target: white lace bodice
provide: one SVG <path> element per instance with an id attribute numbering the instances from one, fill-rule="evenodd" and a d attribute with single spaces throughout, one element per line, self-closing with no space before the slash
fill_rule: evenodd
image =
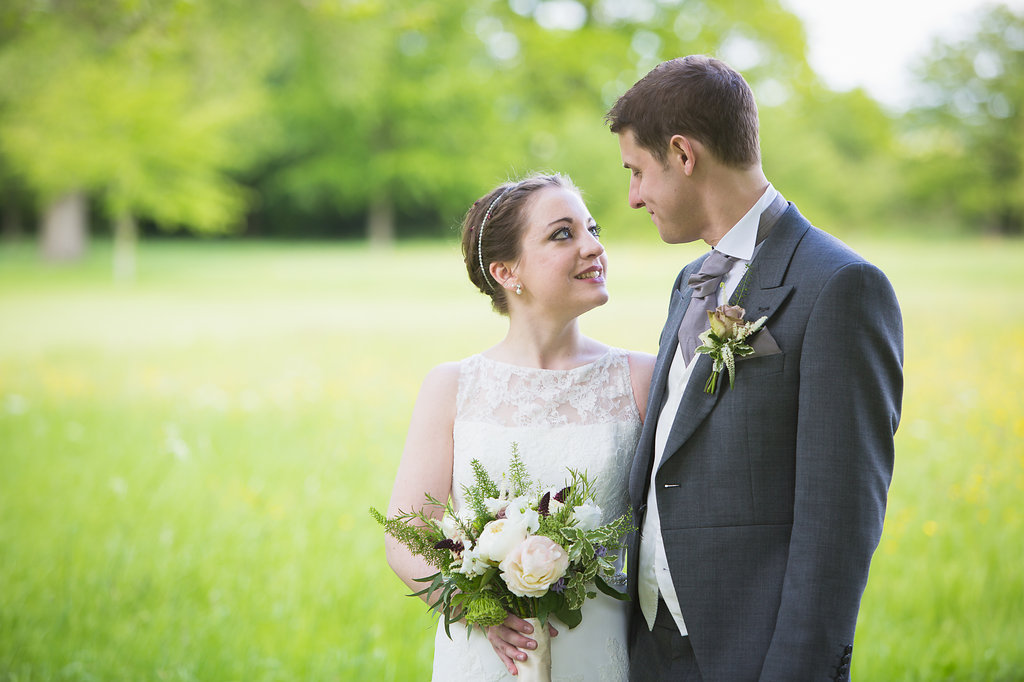
<path id="1" fill-rule="evenodd" d="M 475 355 L 461 362 L 455 422 L 452 496 L 457 509 L 464 505 L 463 487 L 474 482 L 471 460 L 478 459 L 496 481 L 506 471 L 514 442 L 533 482 L 544 488 L 562 487 L 568 477 L 567 468 L 584 471 L 595 484 L 597 501 L 606 523 L 628 510 L 628 475 L 641 424 L 632 390 L 627 351 L 611 349 L 595 362 L 569 370 L 548 370 L 519 367 Z M 571 631 L 564 627 L 552 643 L 552 682 L 624 681 L 629 673 L 626 646 L 626 605 L 601 594 L 583 605 L 583 622 Z M 474 630 L 468 638 L 461 623 L 452 627 L 452 640 L 446 637 L 440 624 L 435 639 L 434 680 L 498 681 L 516 679 L 509 675 L 480 631 Z"/>
<path id="2" fill-rule="evenodd" d="M 596 484 L 597 502 L 608 521 L 624 513 L 628 506 L 628 473 L 641 423 L 632 390 L 627 352 L 614 348 L 594 362 L 569 370 L 548 370 L 520 367 L 474 355 L 461 363 L 454 432 L 453 497 L 457 509 L 463 505 L 462 486 L 473 483 L 472 460 L 477 458 L 497 481 L 507 467 L 513 442 L 518 444 L 519 453 L 533 481 L 543 487 L 560 487 L 568 477 L 567 468 L 585 471 Z"/>

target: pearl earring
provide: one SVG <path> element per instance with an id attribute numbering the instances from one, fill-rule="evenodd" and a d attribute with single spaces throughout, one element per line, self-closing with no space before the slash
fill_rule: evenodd
<path id="1" fill-rule="evenodd" d="M 521 283 L 517 283 L 515 289 L 516 296 L 517 295 L 521 295 L 522 293 L 522 287 Z"/>

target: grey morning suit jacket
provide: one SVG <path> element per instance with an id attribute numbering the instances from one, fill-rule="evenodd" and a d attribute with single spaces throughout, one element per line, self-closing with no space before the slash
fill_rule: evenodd
<path id="1" fill-rule="evenodd" d="M 856 619 L 871 559 L 880 537 L 894 457 L 893 437 L 899 421 L 902 393 L 902 319 L 893 289 L 883 273 L 834 238 L 810 225 L 791 203 L 763 243 L 733 301 L 745 307 L 748 321 L 767 315 L 766 328 L 782 352 L 738 360 L 733 390 L 724 374 L 714 395 L 702 392 L 713 362 L 700 355 L 676 415 L 656 482 L 662 533 L 678 599 L 703 679 L 708 682 L 847 680 Z M 676 280 L 651 385 L 648 412 L 630 477 L 630 495 L 637 524 L 642 523 L 653 458 L 655 429 L 664 399 L 669 365 L 677 346 L 677 330 L 690 299 L 688 276 L 699 269 L 704 256 L 686 267 Z M 629 546 L 628 566 L 638 566 L 638 536 Z M 630 571 L 629 593 L 637 604 L 636 571 Z M 636 606 L 633 618 L 643 618 Z"/>

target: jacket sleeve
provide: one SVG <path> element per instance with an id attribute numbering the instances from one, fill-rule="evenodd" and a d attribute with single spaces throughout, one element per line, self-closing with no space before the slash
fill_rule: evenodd
<path id="1" fill-rule="evenodd" d="M 801 349 L 794 496 L 793 526 L 780 606 L 774 632 L 761 675 L 762 681 L 848 679 L 857 613 L 868 576 L 870 561 L 880 539 L 894 458 L 894 435 L 899 421 L 903 386 L 902 370 L 903 354 L 902 319 L 893 288 L 880 270 L 863 261 L 839 268 L 822 288 L 811 312 Z"/>

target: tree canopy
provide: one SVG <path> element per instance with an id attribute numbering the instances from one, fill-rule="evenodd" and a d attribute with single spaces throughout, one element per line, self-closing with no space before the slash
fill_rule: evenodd
<path id="1" fill-rule="evenodd" d="M 913 112 L 894 116 L 861 91 L 835 93 L 824 87 L 808 66 L 803 26 L 776 0 L 634 0 L 429 0 L 396 4 L 375 0 L 211 0 L 207 2 L 134 0 L 11 0 L 0 12 L 0 208 L 39 213 L 71 192 L 82 192 L 111 224 L 140 221 L 146 226 L 206 233 L 358 236 L 388 241 L 397 234 L 437 234 L 455 224 L 474 199 L 505 178 L 540 169 L 567 172 L 582 186 L 593 214 L 628 233 L 644 223 L 628 211 L 617 146 L 602 117 L 617 96 L 663 59 L 693 53 L 719 55 L 746 75 L 760 102 L 765 167 L 774 182 L 822 223 L 853 228 L 908 209 L 957 210 L 964 220 L 1019 232 L 1022 218 L 1020 109 L 1024 95 L 1024 23 L 1008 9 L 995 7 L 981 20 L 975 36 L 959 45 L 938 45 L 919 75 L 925 93 Z M 950 153 L 957 159 L 955 170 L 938 160 Z"/>
<path id="2" fill-rule="evenodd" d="M 937 42 L 919 64 L 920 102 L 908 119 L 912 174 L 909 193 L 924 205 L 954 210 L 965 220 L 1002 234 L 1024 234 L 1024 14 L 1018 14 L 1003 6 L 994 6 L 980 16 L 976 32 L 958 42 Z"/>

